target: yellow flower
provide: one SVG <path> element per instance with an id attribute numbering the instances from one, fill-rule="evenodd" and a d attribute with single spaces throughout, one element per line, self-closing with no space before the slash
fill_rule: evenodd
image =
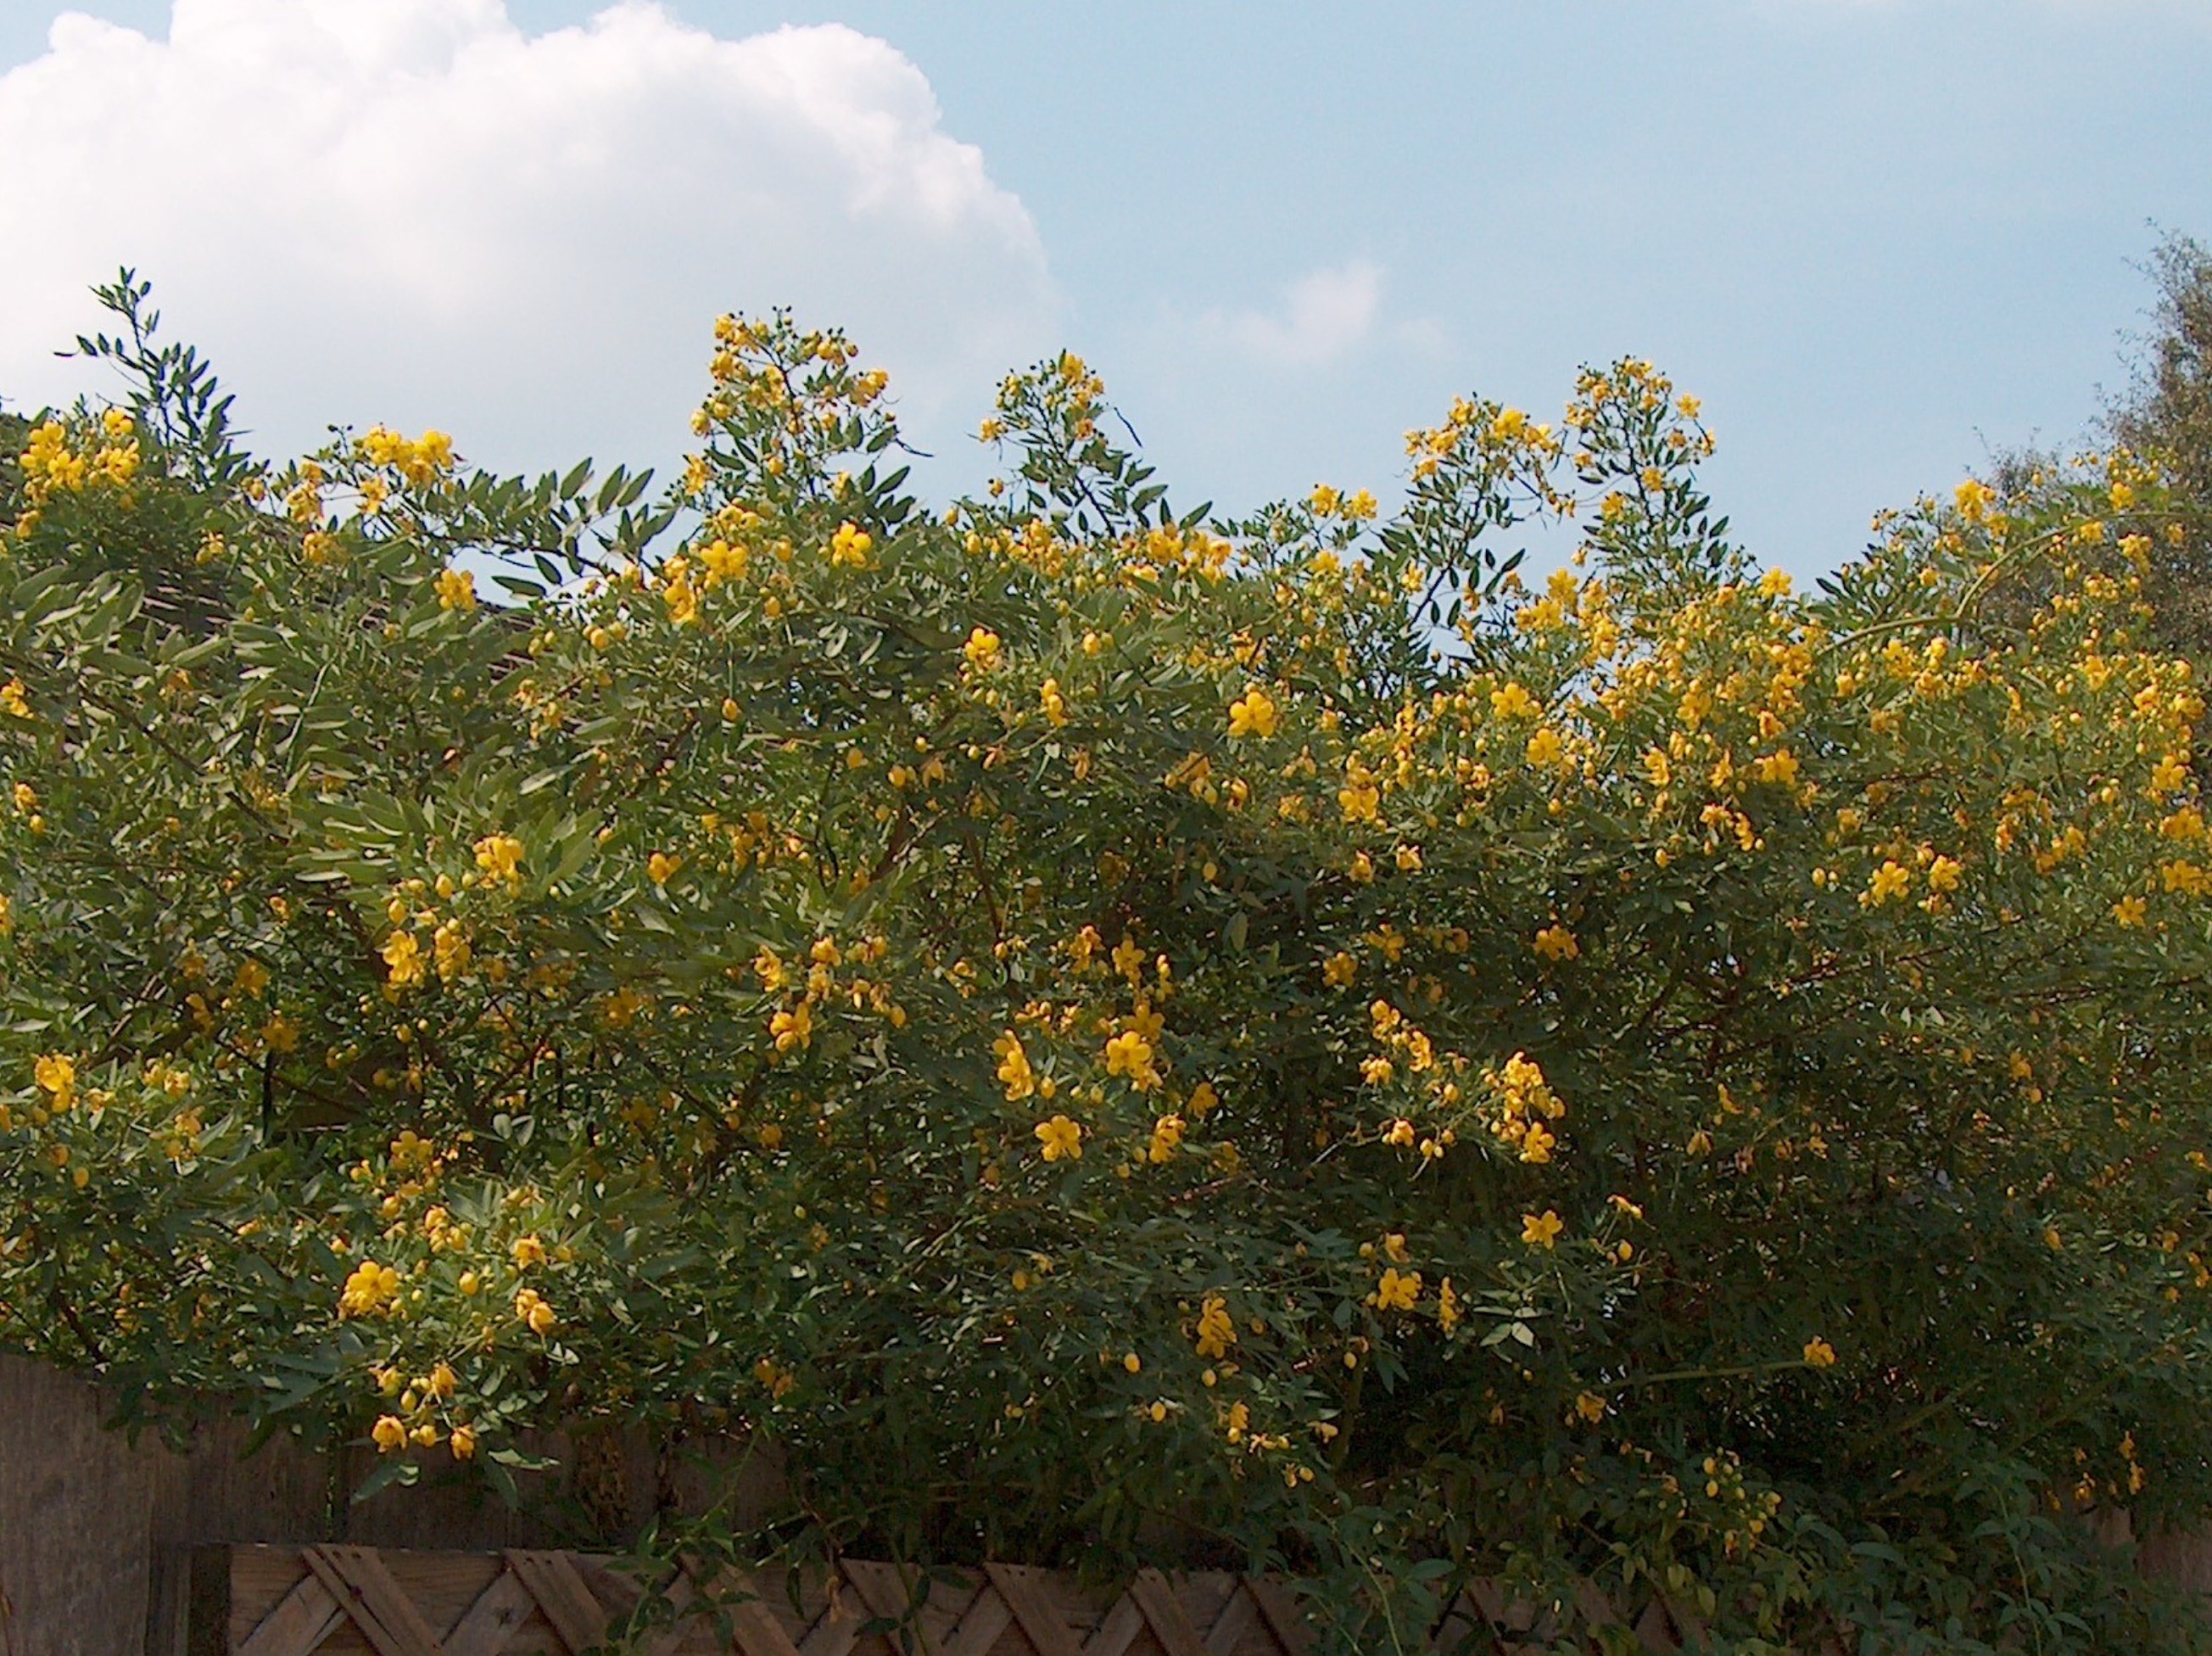
<path id="1" fill-rule="evenodd" d="M 512 1258 L 519 1269 L 545 1264 L 548 1257 L 547 1251 L 539 1238 L 533 1233 L 518 1239 L 512 1245 Z"/>
<path id="2" fill-rule="evenodd" d="M 1437 1311 L 1439 1326 L 1449 1335 L 1461 1320 L 1460 1301 L 1449 1277 L 1445 1277 L 1438 1288 Z"/>
<path id="3" fill-rule="evenodd" d="M 400 1275 L 395 1268 L 365 1259 L 347 1278 L 342 1288 L 339 1303 L 340 1318 L 378 1315 L 391 1308 L 398 1300 L 400 1289 Z"/>
<path id="4" fill-rule="evenodd" d="M 1350 953 L 1340 951 L 1330 957 L 1323 965 L 1324 981 L 1332 987 L 1341 988 L 1349 986 L 1357 977 L 1357 963 Z"/>
<path id="5" fill-rule="evenodd" d="M 1558 764 L 1564 757 L 1564 744 L 1559 734 L 1548 726 L 1540 728 L 1530 735 L 1526 745 L 1525 756 L 1530 766 L 1548 767 Z"/>
<path id="6" fill-rule="evenodd" d="M 1605 1399 L 1585 1390 L 1577 1395 L 1575 1404 L 1575 1412 L 1582 1420 L 1593 1424 L 1601 1422 L 1608 1408 Z"/>
<path id="7" fill-rule="evenodd" d="M 1057 679 L 1048 678 L 1040 688 L 1040 705 L 1048 722 L 1056 728 L 1067 723 L 1066 704 Z"/>
<path id="8" fill-rule="evenodd" d="M 433 955 L 441 982 L 452 982 L 466 971 L 472 958 L 472 947 L 460 922 L 449 920 L 439 926 L 433 937 Z"/>
<path id="9" fill-rule="evenodd" d="M 1802 1355 L 1804 1362 L 1809 1367 L 1816 1368 L 1833 1367 L 1837 1361 L 1837 1355 L 1832 1345 L 1820 1336 L 1815 1336 L 1805 1343 Z"/>
<path id="10" fill-rule="evenodd" d="M 1009 1101 L 1018 1101 L 1030 1097 L 1036 1090 L 1034 1073 L 1021 1042 L 1012 1032 L 1002 1034 L 994 1043 L 994 1049 L 1000 1057 L 997 1077 L 1006 1088 L 1006 1096 Z"/>
<path id="11" fill-rule="evenodd" d="M 1904 895 L 1911 887 L 1911 873 L 1903 865 L 1893 860 L 1884 861 L 1870 878 L 1868 892 L 1862 897 L 1862 902 L 1869 906 L 1878 906 Z"/>
<path id="12" fill-rule="evenodd" d="M 811 1006 L 803 1002 L 794 1008 L 775 1013 L 770 1020 L 770 1032 L 777 1051 L 781 1053 L 811 1045 Z"/>
<path id="13" fill-rule="evenodd" d="M 1962 864 L 1949 856 L 1939 855 L 1933 859 L 1927 870 L 1927 880 L 1931 890 L 1939 892 L 1954 892 L 1960 885 L 1963 874 Z"/>
<path id="14" fill-rule="evenodd" d="M 1233 738 L 1255 736 L 1264 740 L 1273 736 L 1278 727 L 1279 712 L 1275 703 L 1262 689 L 1255 685 L 1249 688 L 1243 696 L 1231 705 L 1229 715 L 1229 734 Z"/>
<path id="15" fill-rule="evenodd" d="M 1083 1154 L 1081 1146 L 1082 1129 L 1066 1115 L 1056 1115 L 1035 1127 L 1035 1135 L 1042 1145 L 1044 1160 L 1079 1160 Z"/>
<path id="16" fill-rule="evenodd" d="M 1181 1117 L 1167 1113 L 1158 1117 L 1147 1150 L 1147 1159 L 1154 1165 L 1164 1164 L 1172 1159 L 1184 1135 L 1185 1123 Z"/>
<path id="17" fill-rule="evenodd" d="M 492 880 L 504 883 L 512 888 L 520 883 L 520 867 L 525 854 L 524 843 L 512 835 L 495 834 L 478 839 L 473 846 L 476 865 Z"/>
<path id="18" fill-rule="evenodd" d="M 1559 961 L 1577 959 L 1580 953 L 1578 941 L 1571 930 L 1563 925 L 1554 924 L 1540 929 L 1535 935 L 1533 946 L 1536 953 L 1548 959 Z"/>
<path id="19" fill-rule="evenodd" d="M 1237 1343 L 1238 1336 L 1233 1319 L 1228 1312 L 1224 1299 L 1220 1294 L 1208 1294 L 1203 1300 L 1196 1329 L 1195 1349 L 1200 1357 L 1217 1360 L 1226 1357 L 1230 1347 Z"/>
<path id="20" fill-rule="evenodd" d="M 665 886 L 668 881 L 681 868 L 683 859 L 679 856 L 656 851 L 648 857 L 647 867 L 648 876 L 657 886 Z"/>
<path id="21" fill-rule="evenodd" d="M 1537 712 L 1537 704 L 1528 691 L 1518 682 L 1509 682 L 1492 693 L 1490 700 L 1494 714 L 1502 718 L 1523 718 L 1532 716 Z"/>
<path id="22" fill-rule="evenodd" d="M 1110 957 L 1116 972 L 1134 985 L 1139 982 L 1145 959 L 1143 950 L 1135 943 L 1133 937 L 1125 935 L 1111 953 Z"/>
<path id="23" fill-rule="evenodd" d="M 73 1058 L 66 1055 L 56 1053 L 40 1056 L 33 1064 L 33 1076 L 36 1085 L 52 1098 L 54 1110 L 66 1110 L 72 1100 L 76 1074 Z"/>
<path id="24" fill-rule="evenodd" d="M 473 578 L 465 570 L 449 566 L 437 576 L 435 585 L 441 609 L 450 611 L 470 612 L 477 607 L 477 600 Z"/>
<path id="25" fill-rule="evenodd" d="M 372 1429 L 372 1438 L 380 1452 L 391 1452 L 403 1446 L 406 1441 L 407 1433 L 404 1422 L 397 1416 L 386 1415 L 378 1418 Z"/>
<path id="26" fill-rule="evenodd" d="M 1755 780 L 1764 784 L 1794 787 L 1798 780 L 1800 766 L 1796 755 L 1786 749 L 1754 759 L 1752 769 Z"/>
<path id="27" fill-rule="evenodd" d="M 970 665 L 978 671 L 988 671 L 999 659 L 1002 641 L 995 632 L 979 625 L 975 627 L 963 647 L 963 653 Z"/>
<path id="28" fill-rule="evenodd" d="M 2112 911 L 2115 922 L 2123 927 L 2139 927 L 2145 923 L 2148 914 L 2148 904 L 2142 897 L 2131 894 L 2122 898 L 2113 905 Z"/>
<path id="29" fill-rule="evenodd" d="M 25 687 L 20 679 L 11 679 L 3 685 L 0 685 L 0 711 L 12 717 L 27 720 L 33 716 L 26 697 Z"/>
<path id="30" fill-rule="evenodd" d="M 1401 1273 L 1394 1268 L 1386 1268 L 1379 1281 L 1376 1294 L 1376 1308 L 1384 1311 L 1413 1309 L 1419 1298 L 1423 1280 L 1419 1270 Z"/>
<path id="31" fill-rule="evenodd" d="M 1558 1238 L 1564 1229 L 1564 1223 L 1553 1210 L 1547 1209 L 1541 1215 L 1524 1214 L 1521 1240 L 1526 1245 L 1547 1250 L 1554 1250 Z"/>
<path id="32" fill-rule="evenodd" d="M 1128 1029 L 1108 1040 L 1103 1050 L 1108 1075 L 1126 1076 L 1138 1091 L 1151 1091 L 1160 1085 L 1160 1076 L 1153 1063 L 1154 1048 L 1137 1029 Z"/>
<path id="33" fill-rule="evenodd" d="M 542 1337 L 549 1335 L 559 1320 L 552 1306 L 536 1290 L 526 1288 L 518 1292 L 513 1305 L 516 1318 Z"/>
<path id="34" fill-rule="evenodd" d="M 450 1436 L 449 1446 L 455 1460 L 465 1461 L 472 1458 L 477 1446 L 474 1432 L 465 1425 L 454 1428 Z"/>
<path id="35" fill-rule="evenodd" d="M 420 944 L 410 932 L 395 932 L 383 943 L 380 953 L 386 965 L 388 986 L 393 989 L 403 989 L 422 981 L 426 976 L 427 967 Z"/>
<path id="36" fill-rule="evenodd" d="M 873 545 L 872 537 L 848 521 L 840 524 L 832 539 L 830 555 L 832 566 L 865 568 Z"/>
<path id="37" fill-rule="evenodd" d="M 1337 796 L 1346 822 L 1378 820 L 1380 793 L 1374 776 L 1355 759 L 1347 764 L 1345 784 Z"/>

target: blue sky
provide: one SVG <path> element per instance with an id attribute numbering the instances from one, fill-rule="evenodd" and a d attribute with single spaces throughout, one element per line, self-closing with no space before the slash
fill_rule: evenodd
<path id="1" fill-rule="evenodd" d="M 927 79 L 940 138 L 974 147 L 995 191 L 915 243 L 814 226 L 803 256 L 769 257 L 790 215 L 763 198 L 699 256 L 705 292 L 641 285 L 635 309 L 697 305 L 684 338 L 701 338 L 714 307 L 857 307 L 916 368 L 915 422 L 944 489 L 970 481 L 982 464 L 961 436 L 985 411 L 994 369 L 1064 341 L 1093 361 L 1182 500 L 1242 507 L 1326 479 L 1386 491 L 1401 474 L 1401 434 L 1472 389 L 1554 415 L 1579 362 L 1639 353 L 1702 395 L 1722 448 L 1709 473 L 1718 503 L 1762 558 L 1812 574 L 1856 551 L 1873 509 L 1954 482 L 1996 446 L 2080 437 L 2151 296 L 2137 265 L 2162 227 L 2212 235 L 2212 0 L 1559 0 L 1554 4 L 1072 4 L 672 2 L 668 19 L 731 41 L 790 24 L 839 23 L 885 43 Z M 574 352 L 576 395 L 631 452 L 669 447 L 690 388 L 592 356 L 579 331 L 629 309 L 616 270 L 539 350 Z M 222 312 L 223 248 L 178 230 L 137 258 L 180 295 L 172 316 L 217 346 L 252 414 L 258 381 L 304 370 L 259 360 L 243 320 Z M 411 403 L 405 350 L 311 357 L 320 378 L 265 395 L 264 431 L 292 439 L 311 393 L 329 418 L 384 417 L 353 395 Z M 542 385 L 508 413 L 475 393 L 481 369 L 461 388 L 489 458 L 550 463 L 585 425 L 544 423 Z M 712 171 L 621 232 L 678 261 L 729 207 Z M 0 10 L 0 67 L 40 59 L 53 8 L 14 0 Z M 579 0 L 507 0 L 506 20 L 526 36 L 585 24 L 601 7 Z M 608 141 L 641 178 L 659 170 L 655 142 L 698 146 L 693 129 L 656 135 L 627 117 Z M 82 9 L 161 40 L 170 8 L 145 0 L 90 0 Z M 21 331 L 0 309 L 0 395 L 52 394 L 24 379 Z M 0 194 L 0 241 L 14 241 L 52 208 Z M 481 26 L 497 0 L 347 0 L 429 15 L 447 3 Z M 106 59 L 83 53 L 70 95 L 98 102 Z M 471 188 L 497 192 L 505 160 L 485 151 Z M 243 15 L 266 0 L 198 0 Z"/>

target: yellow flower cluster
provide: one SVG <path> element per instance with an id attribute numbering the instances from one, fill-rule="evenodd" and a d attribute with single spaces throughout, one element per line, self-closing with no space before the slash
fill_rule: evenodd
<path id="1" fill-rule="evenodd" d="M 372 428 L 360 438 L 356 451 L 362 460 L 373 466 L 396 472 L 408 483 L 420 487 L 432 484 L 452 472 L 456 461 L 450 435 L 433 429 L 425 430 L 418 438 L 410 439 L 380 424 Z"/>
<path id="2" fill-rule="evenodd" d="M 17 457 L 28 508 L 15 527 L 19 537 L 27 539 L 40 522 L 40 510 L 59 495 L 81 493 L 96 487 L 123 488 L 134 479 L 142 460 L 134 420 L 125 410 L 111 408 L 75 443 L 69 426 L 52 418 L 32 429 L 27 445 Z"/>

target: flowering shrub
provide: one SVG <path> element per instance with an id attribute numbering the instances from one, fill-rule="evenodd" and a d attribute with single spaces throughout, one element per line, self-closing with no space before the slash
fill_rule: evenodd
<path id="1" fill-rule="evenodd" d="M 1 479 L 1 989 L 0 1339 L 106 1376 L 148 1411 L 222 1399 L 277 1428 L 376 1444 L 382 1483 L 445 1468 L 508 1482 L 520 1427 L 599 1417 L 741 1434 L 784 1450 L 791 1502 L 743 1541 L 938 1557 L 1248 1562 L 1303 1572 L 1344 1648 L 1388 1648 L 1474 1574 L 1504 1574 L 1573 1620 L 1572 1578 L 1654 1585 L 1731 1650 L 1778 1649 L 1844 1623 L 1881 1648 L 2178 1649 L 2195 1635 L 2098 1543 L 2084 1508 L 2193 1522 L 2212 1491 L 2212 1175 L 2202 1077 L 2212 1044 L 2212 866 L 2192 740 L 2204 708 L 2189 663 L 2147 652 L 2139 577 L 2170 531 L 2159 479 L 2122 454 L 2003 505 L 1978 483 L 1905 512 L 1815 594 L 1749 563 L 1698 491 L 1699 409 L 1640 361 L 1584 373 L 1560 423 L 1472 399 L 1419 433 L 1401 511 L 1328 488 L 1235 524 L 1176 515 L 1073 356 L 1008 380 L 985 434 L 1008 462 L 986 497 L 927 513 L 903 492 L 896 422 L 846 339 L 775 319 L 720 323 L 697 456 L 659 504 L 626 474 L 503 480 L 469 471 L 444 436 L 371 430 L 276 472 L 234 451 L 203 370 L 145 340 L 92 342 L 143 375 L 130 405 L 12 422 Z M 1574 561 L 1533 588 L 1503 550 L 1534 519 L 1575 526 Z"/>

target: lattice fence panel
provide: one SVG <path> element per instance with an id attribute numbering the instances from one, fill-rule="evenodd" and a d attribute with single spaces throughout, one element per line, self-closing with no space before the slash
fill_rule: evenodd
<path id="1" fill-rule="evenodd" d="M 1089 1587 L 1070 1575 L 1010 1564 L 932 1573 L 850 1559 L 793 1580 L 778 1569 L 707 1576 L 686 1568 L 663 1591 L 684 1616 L 646 1642 L 648 1656 L 1304 1656 L 1310 1645 L 1291 1594 L 1279 1581 L 1217 1572 L 1172 1576 L 1146 1570 L 1117 1587 Z M 585 1656 L 644 1596 L 640 1584 L 594 1556 L 568 1552 L 439 1553 L 322 1545 L 221 1548 L 195 1561 L 186 1656 Z M 1431 1651 L 1489 1653 L 1553 1649 L 1553 1618 L 1507 1602 L 1495 1584 L 1478 1581 L 1431 1635 Z M 1579 1606 L 1591 1623 L 1620 1627 L 1645 1652 L 1677 1652 L 1689 1629 L 1655 1598 L 1622 1611 L 1588 1586 Z"/>

